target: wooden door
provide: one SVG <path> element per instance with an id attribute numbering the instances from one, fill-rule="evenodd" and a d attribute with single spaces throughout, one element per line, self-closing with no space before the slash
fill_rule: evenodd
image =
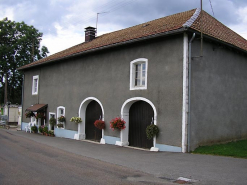
<path id="1" fill-rule="evenodd" d="M 153 145 L 153 140 L 148 140 L 146 136 L 146 127 L 151 124 L 152 120 L 154 116 L 154 112 L 152 106 L 147 103 L 143 101 L 137 101 L 130 107 L 129 114 L 129 145 L 132 146 L 142 148 L 151 148 Z"/>
<path id="2" fill-rule="evenodd" d="M 94 125 L 95 120 L 99 120 L 97 119 L 102 118 L 102 111 L 100 106 L 97 102 L 93 100 L 88 105 L 86 109 L 86 121 L 85 125 L 86 139 L 90 140 L 99 141 L 102 137 L 102 130 L 96 128 Z"/>

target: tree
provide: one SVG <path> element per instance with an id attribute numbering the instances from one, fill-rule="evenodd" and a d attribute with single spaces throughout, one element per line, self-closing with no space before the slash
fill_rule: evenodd
<path id="1" fill-rule="evenodd" d="M 3 93 L 7 90 L 8 100 L 13 103 L 21 104 L 22 84 L 22 72 L 18 71 L 17 72 L 17 68 L 43 58 L 46 57 L 49 52 L 47 47 L 43 46 L 40 49 L 40 43 L 42 39 L 43 34 L 36 29 L 32 26 L 29 26 L 23 22 L 18 22 L 12 21 L 7 18 L 2 19 L 4 20 L 0 20 L 0 92 L 1 94 L 0 99 L 1 103 L 6 103 L 6 99 L 4 98 Z M 4 88 L 7 86 L 7 89 Z"/>

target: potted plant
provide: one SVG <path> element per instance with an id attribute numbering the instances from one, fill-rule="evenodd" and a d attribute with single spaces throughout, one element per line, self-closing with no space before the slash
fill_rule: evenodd
<path id="1" fill-rule="evenodd" d="M 61 122 L 65 122 L 65 117 L 64 116 L 60 116 L 59 118 L 58 116 L 58 120 L 61 124 Z"/>
<path id="2" fill-rule="evenodd" d="M 60 124 L 57 124 L 58 129 L 59 128 L 63 128 L 63 124 L 62 123 L 58 123 Z"/>
<path id="3" fill-rule="evenodd" d="M 44 126 L 43 131 L 45 135 L 48 135 L 48 127 L 46 126 Z"/>
<path id="4" fill-rule="evenodd" d="M 48 131 L 49 136 L 54 137 L 55 135 L 54 136 L 54 131 L 50 131 L 52 130 Z"/>
<path id="5" fill-rule="evenodd" d="M 105 122 L 101 120 L 96 120 L 94 123 L 95 127 L 101 130 L 104 129 L 105 129 Z"/>
<path id="6" fill-rule="evenodd" d="M 43 125 L 38 127 L 40 128 L 38 129 L 40 133 L 44 134 L 44 126 Z"/>
<path id="7" fill-rule="evenodd" d="M 26 118 L 30 118 L 36 115 L 31 111 L 29 111 L 25 113 Z"/>
<path id="8" fill-rule="evenodd" d="M 157 125 L 152 124 L 148 126 L 147 125 L 146 131 L 147 139 L 149 139 L 149 140 L 158 135 L 159 131 L 159 129 Z"/>
<path id="9" fill-rule="evenodd" d="M 35 117 L 36 117 L 36 119 L 42 118 L 40 119 L 45 118 L 44 112 L 38 112 Z"/>
<path id="10" fill-rule="evenodd" d="M 117 129 L 121 130 L 126 128 L 125 123 L 126 123 L 122 118 L 118 117 L 117 117 L 113 119 L 112 119 L 110 123 L 110 127 L 112 130 Z"/>
<path id="11" fill-rule="evenodd" d="M 31 129 L 31 130 L 33 133 L 37 133 L 38 129 L 36 126 L 32 126 Z"/>
<path id="12" fill-rule="evenodd" d="M 56 125 L 56 119 L 53 117 L 51 117 L 49 121 L 49 122 L 52 127 L 52 131 L 54 128 L 55 123 Z"/>
<path id="13" fill-rule="evenodd" d="M 72 117 L 70 120 L 70 122 L 75 122 L 77 124 L 82 122 L 82 119 L 79 117 Z"/>

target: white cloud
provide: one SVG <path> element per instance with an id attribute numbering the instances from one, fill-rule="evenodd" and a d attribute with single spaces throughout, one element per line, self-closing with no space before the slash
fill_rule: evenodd
<path id="1" fill-rule="evenodd" d="M 58 23 L 55 23 L 54 26 L 56 28 L 57 34 L 56 36 L 51 34 L 47 34 L 43 35 L 43 39 L 41 43 L 41 45 L 43 45 L 47 46 L 49 51 L 50 51 L 50 54 L 52 54 L 56 53 L 73 46 L 78 44 L 84 42 L 84 34 L 82 33 L 76 33 L 75 27 L 71 26 L 65 28 L 63 27 Z"/>
<path id="2" fill-rule="evenodd" d="M 8 17 L 9 20 L 14 20 L 14 8 L 8 7 L 7 8 L 3 7 L 0 6 L 0 11 L 1 9 L 0 14 L 0 16 L 2 19 L 6 17 Z"/>
<path id="3" fill-rule="evenodd" d="M 247 39 L 247 6 L 245 7 L 240 7 L 237 11 L 238 19 L 237 19 L 239 23 L 234 25 L 230 25 L 231 30 L 232 29 L 240 35 L 246 39 Z"/>
<path id="4" fill-rule="evenodd" d="M 242 7 L 238 9 L 238 15 L 240 16 L 243 23 L 247 23 L 247 6 L 245 7 L 242 8 Z"/>

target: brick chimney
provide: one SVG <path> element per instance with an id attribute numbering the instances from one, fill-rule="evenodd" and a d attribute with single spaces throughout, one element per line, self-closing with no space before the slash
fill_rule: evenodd
<path id="1" fill-rule="evenodd" d="M 85 28 L 85 42 L 89 42 L 93 40 L 94 38 L 95 40 L 96 32 L 96 28 L 92 27 L 88 26 L 90 27 Z"/>

